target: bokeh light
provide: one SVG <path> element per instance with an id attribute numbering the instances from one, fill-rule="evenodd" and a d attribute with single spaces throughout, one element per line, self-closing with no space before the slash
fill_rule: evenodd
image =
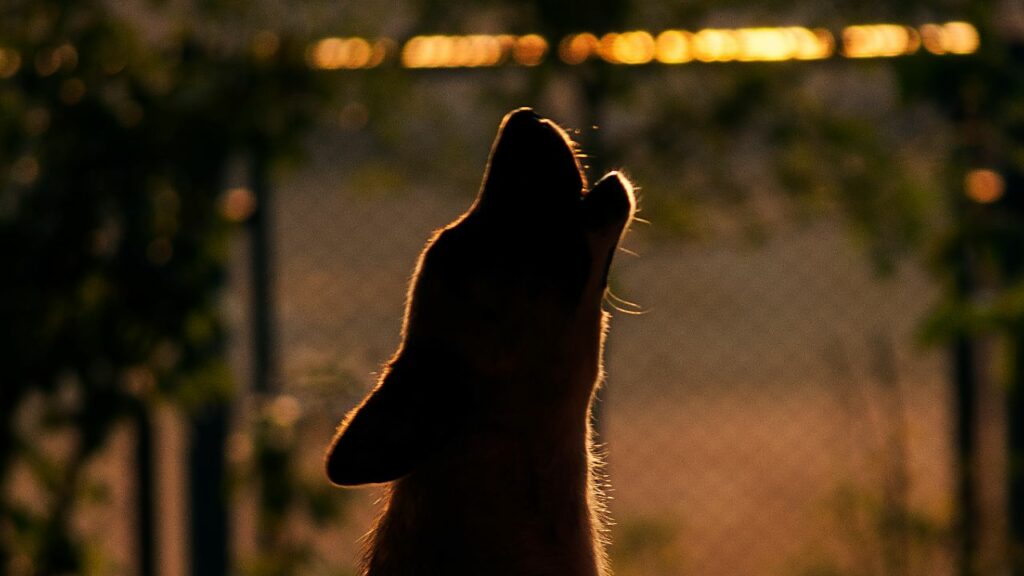
<path id="1" fill-rule="evenodd" d="M 250 189 L 243 187 L 236 187 L 226 190 L 220 199 L 220 213 L 226 220 L 238 223 L 243 222 L 249 219 L 256 209 L 257 205 L 255 196 Z"/>
<path id="2" fill-rule="evenodd" d="M 327 70 L 372 68 L 381 64 L 387 56 L 393 43 L 384 39 L 378 40 L 372 43 L 367 39 L 359 37 L 342 38 L 338 37 L 328 37 L 320 40 L 311 46 L 307 53 L 307 61 L 310 66 L 317 69 Z"/>
<path id="3" fill-rule="evenodd" d="M 21 56 L 16 50 L 0 48 L 0 78 L 10 78 L 21 68 Z"/>
<path id="4" fill-rule="evenodd" d="M 867 58 L 890 57 L 912 54 L 918 50 L 921 44 L 920 34 L 914 28 L 895 24 L 874 24 L 868 25 L 847 26 L 842 32 L 843 44 L 843 54 L 850 58 Z"/>
<path id="5" fill-rule="evenodd" d="M 599 36 L 589 31 L 566 35 L 557 44 L 558 59 L 563 63 L 576 66 L 595 59 L 615 65 L 680 64 L 692 62 L 766 62 L 827 59 L 836 55 L 837 37 L 827 28 L 787 27 L 709 28 L 694 31 L 670 29 L 655 33 L 646 30 L 612 31 Z M 402 44 L 399 61 L 405 68 L 479 68 L 506 65 L 535 66 L 543 63 L 549 51 L 549 41 L 538 34 L 514 35 L 415 35 Z M 970 23 L 954 21 L 943 24 L 925 24 L 918 28 L 896 24 L 871 24 L 846 26 L 841 33 L 842 56 L 850 58 L 884 58 L 914 54 L 923 46 L 932 54 L 970 54 L 977 50 L 980 40 L 976 29 Z M 395 41 L 384 38 L 371 42 L 363 38 L 324 38 L 311 46 L 307 55 L 311 67 L 327 70 L 373 68 L 383 63 L 389 54 L 399 52 Z M 276 51 L 276 38 L 263 38 L 258 35 L 253 44 L 254 55 Z M 60 66 L 45 58 L 36 64 L 46 71 Z M 5 55 L 0 51 L 0 76 L 4 71 Z"/>
<path id="6" fill-rule="evenodd" d="M 535 34 L 528 34 L 520 36 L 508 35 L 476 35 L 424 35 L 411 37 L 404 45 L 401 52 L 401 65 L 407 68 L 468 68 L 493 67 L 511 62 L 524 66 L 536 66 L 543 62 L 549 49 L 548 43 L 542 36 Z"/>
<path id="7" fill-rule="evenodd" d="M 519 64 L 525 66 L 535 66 L 542 63 L 548 51 L 548 43 L 544 38 L 536 34 L 528 34 L 518 38 L 515 44 L 513 54 L 515 61 Z"/>
<path id="8" fill-rule="evenodd" d="M 977 50 L 980 43 L 978 32 L 974 26 L 966 22 L 949 22 L 945 24 L 925 24 L 920 27 L 920 32 L 923 44 L 926 50 L 934 55 L 953 54 L 970 54 Z"/>
<path id="9" fill-rule="evenodd" d="M 598 38 L 592 33 L 586 32 L 585 33 L 575 34 L 567 36 L 560 41 L 559 46 L 559 56 L 562 61 L 571 65 L 581 64 L 597 53 L 599 42 Z"/>
<path id="10" fill-rule="evenodd" d="M 989 169 L 975 169 L 969 171 L 965 177 L 965 193 L 972 200 L 978 203 L 986 204 L 995 202 L 1002 198 L 1005 192 L 1005 182 L 1003 177 L 996 171 Z"/>
<path id="11" fill-rule="evenodd" d="M 659 62 L 666 64 L 677 64 L 689 62 L 693 59 L 691 46 L 692 40 L 692 34 L 682 30 L 667 30 L 660 33 L 656 40 L 656 57 Z"/>

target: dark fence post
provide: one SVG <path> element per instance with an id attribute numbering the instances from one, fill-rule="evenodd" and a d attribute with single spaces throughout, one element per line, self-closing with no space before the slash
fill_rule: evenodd
<path id="1" fill-rule="evenodd" d="M 229 551 L 225 449 L 228 430 L 229 405 L 227 399 L 218 399 L 196 409 L 191 418 L 191 431 L 189 460 L 190 480 L 189 504 L 192 575 L 197 576 L 226 576 L 229 572 Z"/>
<path id="2" fill-rule="evenodd" d="M 156 576 L 156 541 L 154 513 L 154 499 L 155 495 L 154 484 L 153 433 L 151 416 L 147 402 L 139 398 L 136 414 L 136 442 L 135 446 L 136 496 L 137 511 L 136 522 L 136 541 L 138 557 L 138 567 L 140 576 Z"/>
<path id="3" fill-rule="evenodd" d="M 957 572 L 960 576 L 973 576 L 977 544 L 977 526 L 978 508 L 976 500 L 976 458 L 975 453 L 976 409 L 976 375 L 974 343 L 970 335 L 962 333 L 956 335 L 951 347 L 952 375 L 955 398 L 955 444 L 956 496 L 958 505 L 957 530 L 960 545 Z M 960 296 L 966 300 L 973 290 L 967 254 L 962 253 L 958 264 L 956 288 Z"/>
<path id="4" fill-rule="evenodd" d="M 250 238 L 253 340 L 252 389 L 260 410 L 267 399 L 277 392 L 277 367 L 274 307 L 274 273 L 272 239 L 273 234 L 272 190 L 269 180 L 269 165 L 266 145 L 258 143 L 250 150 L 249 167 L 249 184 L 254 195 L 256 208 L 249 221 Z M 283 515 L 280 487 L 287 484 L 288 464 L 287 455 L 268 445 L 269 424 L 261 413 L 256 423 L 255 439 L 258 455 L 259 492 L 258 499 L 256 540 L 262 553 L 272 553 L 282 534 L 280 524 Z"/>
<path id="5" fill-rule="evenodd" d="M 251 149 L 249 182 L 255 199 L 255 209 L 248 221 L 248 228 L 250 237 L 252 306 L 251 310 L 253 326 L 253 391 L 259 396 L 273 391 L 276 371 L 276 360 L 272 294 L 273 286 L 273 256 L 270 240 L 273 232 L 271 208 L 271 190 L 268 179 L 268 162 L 265 146 L 257 144 Z"/>

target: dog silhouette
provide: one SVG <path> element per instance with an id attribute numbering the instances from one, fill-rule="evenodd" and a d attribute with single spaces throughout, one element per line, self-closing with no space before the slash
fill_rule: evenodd
<path id="1" fill-rule="evenodd" d="M 477 199 L 466 213 L 433 235 L 420 257 L 409 291 L 400 347 L 387 364 L 375 388 L 341 423 L 326 454 L 326 474 L 335 485 L 348 486 L 390 482 L 383 512 L 369 537 L 363 572 L 367 576 L 449 575 L 592 576 L 607 574 L 598 463 L 592 440 L 590 409 L 602 372 L 602 351 L 608 316 L 602 309 L 609 267 L 619 242 L 633 216 L 636 204 L 630 181 L 613 171 L 588 190 L 573 144 L 561 127 L 525 108 L 510 112 L 500 124 Z"/>

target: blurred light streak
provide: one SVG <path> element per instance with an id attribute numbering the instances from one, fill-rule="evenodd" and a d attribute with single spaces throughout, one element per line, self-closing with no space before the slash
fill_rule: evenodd
<path id="1" fill-rule="evenodd" d="M 872 58 L 902 56 L 915 53 L 921 47 L 921 37 L 917 30 L 911 27 L 894 24 L 873 24 L 865 25 L 848 26 L 842 31 L 843 45 L 843 55 L 849 58 Z"/>
<path id="2" fill-rule="evenodd" d="M 543 62 L 549 49 L 548 41 L 538 34 L 527 34 L 522 36 L 508 35 L 438 35 L 416 36 L 410 39 L 404 44 L 401 54 L 401 63 L 405 68 L 466 68 L 493 67 L 511 62 L 524 66 L 536 66 Z"/>
<path id="3" fill-rule="evenodd" d="M 695 33 L 693 45 L 696 59 L 705 62 L 723 62 L 737 59 L 740 47 L 735 31 L 726 29 L 704 29 Z"/>
<path id="4" fill-rule="evenodd" d="M 372 43 L 368 40 L 360 37 L 330 37 L 319 40 L 308 49 L 306 54 L 307 62 L 313 68 L 325 70 L 352 69 L 360 69 L 373 68 L 379 66 L 393 49 L 394 43 L 388 39 L 379 39 Z"/>
<path id="5" fill-rule="evenodd" d="M 656 43 L 654 37 L 646 31 L 630 31 L 619 34 L 609 33 L 602 37 L 599 46 L 599 55 L 606 61 L 611 63 L 633 65 L 646 64 L 654 60 L 656 53 Z"/>
<path id="6" fill-rule="evenodd" d="M 794 26 L 782 27 L 708 28 L 696 30 L 668 29 L 655 34 L 647 30 L 613 31 L 598 36 L 591 32 L 582 32 L 565 36 L 556 44 L 559 61 L 571 65 L 579 65 L 593 59 L 617 65 L 680 64 L 694 62 L 777 62 L 795 60 L 818 60 L 834 57 L 841 45 L 840 55 L 849 58 L 885 58 L 917 53 L 922 46 L 931 54 L 970 54 L 978 49 L 980 42 L 977 30 L 968 22 L 953 21 L 942 24 L 928 23 L 918 28 L 896 24 L 864 24 L 844 27 L 840 35 L 841 43 L 829 29 Z M 536 66 L 543 63 L 549 51 L 549 42 L 540 35 L 421 35 L 410 38 L 400 47 L 400 65 L 407 68 L 475 68 L 507 65 Z M 352 69 L 377 67 L 392 53 L 399 52 L 396 42 L 382 38 L 372 43 L 364 38 L 324 38 L 311 46 L 307 55 L 310 66 L 321 69 Z M 4 72 L 5 52 L 0 52 L 0 76 Z M 43 60 L 43 68 L 53 67 L 52 63 Z"/>
<path id="7" fill-rule="evenodd" d="M 677 64 L 689 62 L 693 59 L 692 47 L 692 34 L 682 30 L 667 30 L 662 32 L 657 36 L 656 43 L 656 59 L 660 62 L 666 64 Z"/>
<path id="8" fill-rule="evenodd" d="M 965 177 L 965 193 L 972 200 L 978 203 L 985 204 L 996 202 L 1002 197 L 1005 191 L 1005 182 L 1002 176 L 998 173 L 990 169 L 975 169 L 969 171 Z"/>
<path id="9" fill-rule="evenodd" d="M 939 55 L 948 53 L 953 54 L 969 54 L 977 51 L 980 43 L 978 32 L 974 26 L 966 22 L 949 22 L 944 24 L 925 24 L 920 27 L 920 32 L 925 49 L 932 54 Z"/>
<path id="10" fill-rule="evenodd" d="M 528 34 L 518 38 L 515 44 L 513 54 L 514 60 L 519 64 L 525 66 L 536 66 L 543 62 L 549 48 L 547 41 L 542 37 L 536 34 Z"/>
<path id="11" fill-rule="evenodd" d="M 564 63 L 578 64 L 596 56 L 608 63 L 631 65 L 645 64 L 655 61 L 665 64 L 680 64 L 698 60 L 703 62 L 808 60 L 828 58 L 834 54 L 835 40 L 829 30 L 798 27 L 775 28 L 704 29 L 694 32 L 683 30 L 664 30 L 655 37 L 646 31 L 610 32 L 598 39 L 589 32 L 567 36 L 559 43 L 559 55 Z"/>
<path id="12" fill-rule="evenodd" d="M 591 33 L 587 32 L 585 33 L 575 34 L 564 37 L 559 44 L 559 56 L 562 61 L 571 65 L 581 64 L 592 56 L 597 54 L 599 43 L 598 37 Z"/>

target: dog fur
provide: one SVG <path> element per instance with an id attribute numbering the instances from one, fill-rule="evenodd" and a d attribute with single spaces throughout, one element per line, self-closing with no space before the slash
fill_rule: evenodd
<path id="1" fill-rule="evenodd" d="M 631 185 L 620 173 L 609 173 L 588 191 L 573 144 L 562 128 L 524 108 L 508 113 L 499 128 L 477 200 L 462 217 L 434 234 L 420 257 L 409 291 L 402 342 L 372 392 L 342 421 L 327 452 L 326 465 L 329 480 L 341 486 L 391 482 L 384 510 L 369 538 L 364 570 L 366 576 L 448 575 L 591 576 L 607 575 L 598 458 L 593 447 L 590 410 L 602 373 L 602 350 L 608 315 L 601 307 L 613 254 L 636 209 Z"/>

